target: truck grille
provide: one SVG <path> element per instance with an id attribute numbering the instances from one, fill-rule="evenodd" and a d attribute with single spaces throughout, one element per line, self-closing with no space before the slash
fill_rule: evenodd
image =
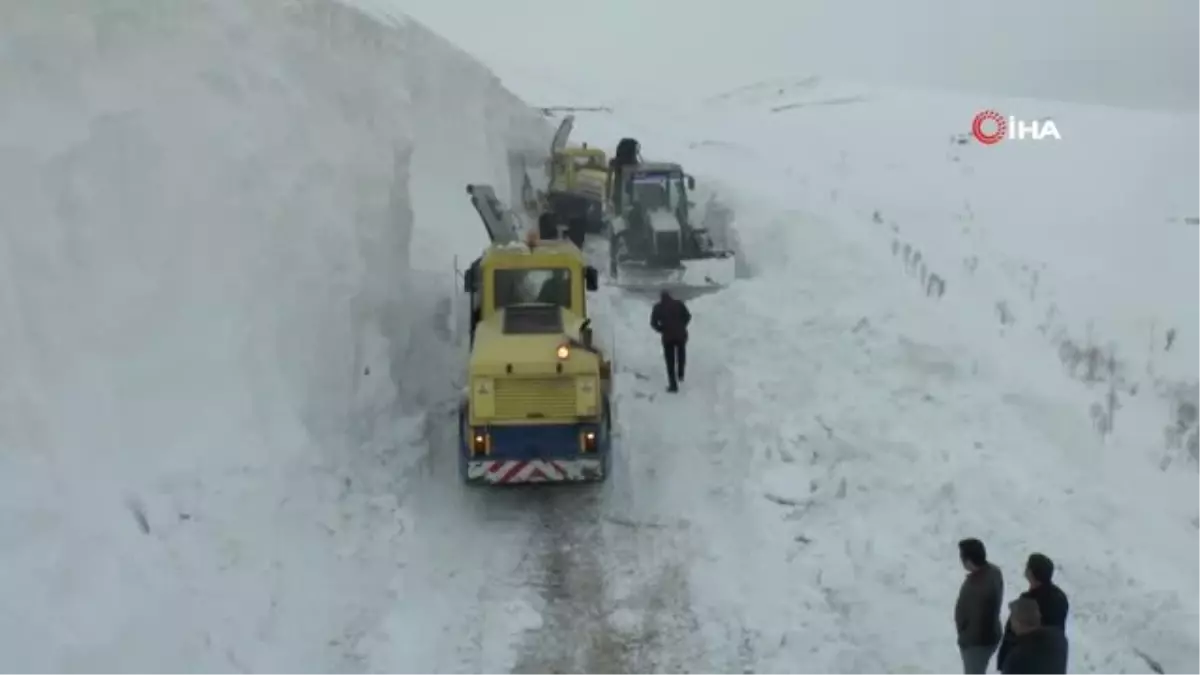
<path id="1" fill-rule="evenodd" d="M 495 413 L 497 418 L 509 419 L 572 418 L 576 416 L 575 382 L 571 377 L 550 377 L 548 378 L 500 378 L 495 381 Z"/>

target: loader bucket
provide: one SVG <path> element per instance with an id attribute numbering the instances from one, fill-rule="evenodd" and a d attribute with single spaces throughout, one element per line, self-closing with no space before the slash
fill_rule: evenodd
<path id="1" fill-rule="evenodd" d="M 616 286 L 628 290 L 646 291 L 661 290 L 681 291 L 694 290 L 698 291 L 719 290 L 731 284 L 735 277 L 735 261 L 732 255 L 728 256 L 686 260 L 681 262 L 677 267 L 667 268 L 625 263 L 619 265 L 616 279 L 609 282 Z"/>

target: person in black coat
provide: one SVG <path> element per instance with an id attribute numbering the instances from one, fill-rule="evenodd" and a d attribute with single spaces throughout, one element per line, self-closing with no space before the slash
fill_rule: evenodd
<path id="1" fill-rule="evenodd" d="M 609 164 L 609 169 L 607 191 L 614 207 L 620 210 L 622 193 L 623 173 L 626 167 L 640 164 L 640 143 L 634 138 L 622 138 L 619 142 L 615 153 Z"/>
<path id="2" fill-rule="evenodd" d="M 1013 674 L 1057 675 L 1066 673 L 1067 647 L 1064 632 L 1056 628 L 1042 626 L 1041 617 L 1037 602 L 1033 598 L 1022 597 L 1010 603 L 1010 619 L 1014 635 L 1013 643 L 1000 664 L 1000 672 L 1006 675 Z"/>
<path id="3" fill-rule="evenodd" d="M 988 665 L 1001 640 L 1002 630 L 1000 619 L 1003 604 L 1004 586 L 1002 571 L 988 560 L 985 546 L 979 539 L 967 538 L 958 543 L 960 561 L 967 573 L 963 581 L 954 610 L 954 617 L 957 633 L 957 642 L 962 660 L 964 675 L 986 674 Z"/>
<path id="4" fill-rule="evenodd" d="M 1064 650 L 1068 647 L 1065 636 L 1065 625 L 1069 609 L 1069 602 L 1065 593 L 1052 582 L 1055 569 L 1053 561 L 1046 555 L 1039 553 L 1032 553 L 1028 558 L 1024 576 L 1029 583 L 1029 588 L 1019 597 L 1032 599 L 1038 604 L 1041 626 L 1060 630 L 1064 632 Z M 1010 619 L 1005 628 L 1004 636 L 997 655 L 997 665 L 1003 664 L 1005 657 L 1011 649 L 1016 637 Z"/>
<path id="5" fill-rule="evenodd" d="M 651 313 L 650 324 L 653 330 L 660 334 L 668 377 L 668 392 L 678 392 L 678 383 L 684 380 L 686 361 L 686 346 L 688 339 L 688 329 L 692 316 L 685 304 L 671 295 L 668 291 L 663 290 L 660 295 L 660 301 L 654 305 Z"/>

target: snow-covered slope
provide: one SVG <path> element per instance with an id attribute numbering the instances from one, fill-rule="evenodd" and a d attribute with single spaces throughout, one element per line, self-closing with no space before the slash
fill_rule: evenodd
<path id="1" fill-rule="evenodd" d="M 683 521 L 697 560 L 688 566 L 690 607 L 719 667 L 806 671 L 953 670 L 956 656 L 944 626 L 958 587 L 954 540 L 979 535 L 1007 576 L 1010 597 L 1021 591 L 1024 557 L 1038 549 L 1058 560 L 1060 582 L 1072 596 L 1072 671 L 1142 671 L 1151 660 L 1172 672 L 1196 669 L 1197 490 L 1187 411 L 1196 394 L 1196 230 L 1186 219 L 1196 209 L 1195 119 L 1003 99 L 984 104 L 1023 117 L 1053 114 L 1065 136 L 1060 145 L 980 147 L 958 143 L 975 111 L 963 97 L 830 84 L 811 78 L 765 83 L 688 106 L 648 97 L 646 104 L 580 118 L 576 133 L 596 142 L 635 130 L 648 157 L 680 159 L 736 209 L 738 234 L 756 275 L 721 294 L 696 299 L 688 391 L 677 400 L 657 395 L 661 361 L 640 315 L 624 318 L 623 366 L 635 369 L 621 395 L 631 501 L 621 505 L 656 523 Z M 1087 381 L 1086 360 L 1077 366 L 1069 345 L 1084 344 L 1088 323 L 1094 345 L 1116 344 L 1116 383 Z M 1142 336 L 1156 324 L 1177 326 L 1173 347 L 1149 348 Z M 1185 415 L 1183 439 L 1163 432 L 1176 427 Z M 1020 264 L 1042 273 L 1037 286 Z"/>
<path id="2" fill-rule="evenodd" d="M 954 672 L 958 666 L 950 618 L 961 572 L 953 542 L 965 536 L 980 536 L 1005 575 L 1010 599 L 1025 586 L 1021 578 L 1025 556 L 1037 549 L 1058 562 L 1058 580 L 1071 596 L 1072 672 L 1141 672 L 1140 650 L 1174 672 L 1196 667 L 1196 476 L 1182 472 L 1163 473 L 1136 454 L 1108 454 L 1090 439 L 1089 419 L 1069 388 L 1016 367 L 969 316 L 959 317 L 897 281 L 888 253 L 838 231 L 839 224 L 807 212 L 786 213 L 782 202 L 739 211 L 739 222 L 755 217 L 772 232 L 775 259 L 761 259 L 758 274 L 725 292 L 695 300 L 688 380 L 678 398 L 662 394 L 661 356 L 643 326 L 647 305 L 637 314 L 618 313 L 623 376 L 618 401 L 627 471 L 620 476 L 620 498 L 607 501 L 606 548 L 621 551 L 639 536 L 648 539 L 640 575 L 614 564 L 623 625 L 666 625 L 682 646 L 645 648 L 630 669 L 693 667 L 725 672 Z M 644 598 L 658 595 L 700 636 L 696 645 Z M 1025 366 L 1047 370 L 1049 363 L 1034 351 Z M 682 576 L 664 591 L 661 577 Z"/>
<path id="3" fill-rule="evenodd" d="M 130 3 L 48 0 L 0 6 L 0 313 L 0 659 L 8 670 L 323 670 L 348 668 L 343 652 L 382 604 L 402 523 L 392 485 L 424 450 L 418 392 L 444 391 L 451 383 L 423 346 L 434 341 L 435 300 L 451 290 L 451 257 L 477 253 L 485 238 L 461 191 L 469 179 L 507 185 L 507 153 L 545 147 L 549 131 L 482 66 L 401 15 L 365 14 L 331 0 L 276 2 Z M 443 269 L 433 288 L 409 271 L 420 266 Z"/>
<path id="4" fill-rule="evenodd" d="M 1092 392 L 1088 405 L 1101 432 L 1153 451 L 1153 461 L 1196 460 L 1196 401 L 1200 315 L 1196 280 L 1200 197 L 1196 114 L 1141 112 L 1040 101 L 994 99 L 831 83 L 812 77 L 764 83 L 711 98 L 687 129 L 705 137 L 688 141 L 700 166 L 769 166 L 781 175 L 800 204 L 842 222 L 868 225 L 880 245 L 894 250 L 897 270 L 909 269 L 915 286 L 933 292 L 928 279 L 936 276 L 945 289 L 944 300 L 1013 340 L 1044 344 L 1060 354 L 1061 370 L 1084 381 Z M 1054 118 L 1063 140 L 1009 141 L 988 148 L 969 136 L 972 116 L 988 107 L 1025 120 Z"/>

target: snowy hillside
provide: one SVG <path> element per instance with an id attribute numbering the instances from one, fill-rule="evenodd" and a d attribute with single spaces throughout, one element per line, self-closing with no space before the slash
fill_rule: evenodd
<path id="1" fill-rule="evenodd" d="M 1096 426 L 1129 444 L 1157 448 L 1153 460 L 1196 465 L 1196 403 L 1200 312 L 1196 288 L 1200 173 L 1195 150 L 1199 143 L 1195 114 L 1142 112 L 1027 100 L 1010 100 L 833 84 L 812 77 L 766 83 L 707 100 L 702 120 L 693 120 L 689 132 L 706 134 L 689 142 L 702 165 L 725 168 L 729 162 L 777 167 L 795 197 L 809 208 L 846 223 L 868 224 L 879 246 L 889 247 L 920 288 L 932 294 L 931 277 L 945 288 L 945 300 L 1012 341 L 1046 345 L 1060 356 L 1061 370 L 1088 384 Z M 1064 139 L 1010 141 L 988 148 L 969 136 L 971 119 L 986 107 L 1026 120 L 1054 118 Z"/>
<path id="2" fill-rule="evenodd" d="M 433 292 L 449 293 L 452 256 L 477 253 L 485 238 L 461 190 L 468 179 L 507 185 L 507 152 L 546 147 L 549 130 L 483 68 L 420 26 L 395 18 L 384 22 L 329 0 L 292 2 L 126 3 L 46 0 L 0 6 L 0 76 L 6 94 L 0 108 L 0 312 L 0 597 L 0 661 L 8 670 L 334 670 L 348 668 L 343 652 L 381 604 L 402 530 L 392 485 L 419 455 L 422 413 L 412 393 L 449 386 L 427 355 L 413 356 L 414 340 L 433 340 Z M 441 266 L 443 287 L 431 292 L 409 267 Z"/>
<path id="3" fill-rule="evenodd" d="M 816 671 L 950 670 L 956 667 L 940 626 L 954 601 L 954 539 L 974 535 L 986 539 L 1015 596 L 1026 554 L 1041 549 L 1059 561 L 1061 582 L 1072 596 L 1072 671 L 1140 672 L 1152 661 L 1170 672 L 1196 668 L 1197 487 L 1194 442 L 1196 274 L 1195 186 L 1194 117 L 1170 117 L 1030 102 L 988 101 L 1017 115 L 1049 105 L 1065 134 L 1059 147 L 983 146 L 959 143 L 974 113 L 965 98 L 919 91 L 898 92 L 798 78 L 799 86 L 773 82 L 683 106 L 656 99 L 584 117 L 575 125 L 582 140 L 641 133 L 646 156 L 679 158 L 737 211 L 736 227 L 756 277 L 691 305 L 698 318 L 691 350 L 697 372 L 684 400 L 648 404 L 661 366 L 636 315 L 621 332 L 635 405 L 625 405 L 630 502 L 614 509 L 657 512 L 656 523 L 685 518 L 688 539 L 710 553 L 690 567 L 691 598 L 718 667 Z M 1069 345 L 1085 346 L 1089 322 L 1092 341 L 1114 355 L 1115 386 L 1103 369 L 1089 380 L 1086 357 L 1077 363 Z M 714 646 L 741 634 L 741 661 L 721 662 Z M 699 467 L 678 468 L 680 485 L 661 477 L 680 454 L 702 457 Z M 1174 345 L 1147 345 L 1147 333 L 1166 323 L 1177 328 Z M 1095 148 L 1098 127 L 1106 131 L 1118 162 Z M 894 640 L 897 615 L 906 616 L 903 641 Z M 1076 120 L 1076 146 L 1068 145 L 1069 120 Z M 1040 283 L 1021 269 L 1022 263 L 1041 273 Z"/>

